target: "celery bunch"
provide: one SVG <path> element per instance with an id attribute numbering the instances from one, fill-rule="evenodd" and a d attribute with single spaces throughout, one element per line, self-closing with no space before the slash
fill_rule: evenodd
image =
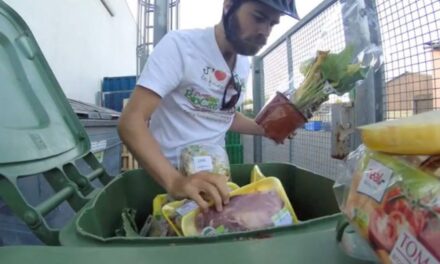
<path id="1" fill-rule="evenodd" d="M 358 81 L 365 79 L 369 68 L 364 66 L 360 63 L 352 63 L 352 60 L 354 51 L 353 46 L 347 46 L 344 50 L 339 53 L 331 53 L 328 51 L 318 51 L 316 58 L 303 62 L 300 68 L 301 73 L 306 77 L 303 82 L 291 98 L 292 103 L 297 106 L 306 117 L 311 117 L 313 112 L 317 110 L 320 105 L 328 99 L 329 94 L 336 94 L 341 95 L 353 89 Z"/>

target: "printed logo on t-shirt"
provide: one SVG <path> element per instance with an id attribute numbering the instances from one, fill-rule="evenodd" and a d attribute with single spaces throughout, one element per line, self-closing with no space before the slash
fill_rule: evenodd
<path id="1" fill-rule="evenodd" d="M 184 96 L 186 97 L 197 110 L 206 110 L 213 111 L 218 109 L 219 107 L 219 99 L 207 94 L 203 94 L 191 87 L 187 89 L 186 90 Z"/>
<path id="2" fill-rule="evenodd" d="M 228 79 L 228 74 L 222 71 L 209 66 L 208 66 L 204 68 L 203 67 L 203 72 L 201 78 L 204 81 L 208 82 L 209 85 L 212 85 L 220 89 L 224 89 L 225 83 Z"/>

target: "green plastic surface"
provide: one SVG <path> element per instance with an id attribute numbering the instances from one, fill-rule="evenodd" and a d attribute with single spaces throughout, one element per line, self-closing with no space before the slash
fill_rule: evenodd
<path id="1" fill-rule="evenodd" d="M 124 173 L 104 188 L 77 216 L 60 234 L 60 240 L 63 245 L 125 245 L 146 244 L 150 245 L 215 242 L 226 240 L 235 240 L 239 237 L 247 238 L 283 235 L 290 232 L 302 232 L 306 230 L 321 229 L 321 221 L 326 223 L 331 222 L 331 229 L 336 228 L 336 218 L 340 217 L 337 205 L 332 189 L 333 182 L 320 176 L 298 169 L 294 165 L 280 163 L 260 164 L 261 171 L 266 175 L 278 177 L 282 183 L 302 224 L 294 226 L 236 234 L 229 234 L 216 237 L 180 238 L 149 238 L 145 237 L 137 238 L 116 237 L 114 232 L 121 224 L 121 213 L 123 208 L 134 208 L 138 212 L 137 216 L 138 226 L 143 222 L 151 211 L 152 201 L 155 196 L 164 192 L 143 170 L 135 170 Z M 249 184 L 252 165 L 231 165 L 232 180 L 240 185 Z"/>
<path id="2" fill-rule="evenodd" d="M 322 230 L 303 230 L 303 232 L 291 233 L 287 232 L 281 235 L 270 238 L 201 244 L 196 245 L 190 244 L 186 245 L 142 246 L 120 247 L 115 248 L 107 247 L 22 247 L 0 248 L 0 263 L 22 264 L 37 263 L 53 264 L 57 263 L 70 264 L 90 264 L 150 263 L 161 264 L 175 263 L 190 264 L 204 264 L 208 263 L 219 264 L 229 263 L 234 264 L 265 264 L 269 263 L 274 264 L 362 264 L 367 262 L 351 258 L 344 254 L 335 242 L 334 229 L 334 222 L 330 220 Z"/>
<path id="3" fill-rule="evenodd" d="M 4 2 L 0 0 L 0 77 L 2 90 L 0 98 L 0 104 L 3 109 L 0 113 L 0 169 L 0 174 L 9 177 L 35 173 L 47 170 L 78 157 L 85 155 L 90 150 L 90 143 L 85 130 L 71 108 L 60 86 L 45 59 L 30 30 L 20 16 L 7 6 Z"/>
<path id="4" fill-rule="evenodd" d="M 54 245 L 58 244 L 58 230 L 49 228 L 44 218 L 50 212 L 66 200 L 75 211 L 82 208 L 89 199 L 96 193 L 89 182 L 98 177 L 104 185 L 109 182 L 110 178 L 96 159 L 90 152 L 90 142 L 85 130 L 76 116 L 28 27 L 21 17 L 2 1 L 0 0 L 0 71 L 1 89 L 0 104 L 2 108 L 0 115 L 0 197 L 28 226 L 45 243 Z M 54 196 L 39 204 L 32 207 L 19 190 L 17 183 L 19 177 L 31 177 L 37 174 L 42 174 L 49 183 L 55 192 Z M 83 160 L 91 167 L 91 172 L 86 175 L 80 173 L 75 162 L 78 158 Z"/>
<path id="5" fill-rule="evenodd" d="M 226 134 L 225 144 L 228 145 L 232 145 L 241 144 L 241 136 L 240 134 L 236 132 L 228 131 Z"/>
<path id="6" fill-rule="evenodd" d="M 230 164 L 242 164 L 243 162 L 244 157 L 243 152 L 243 145 L 239 144 L 235 144 L 233 145 L 227 145 L 225 146 L 228 156 Z"/>

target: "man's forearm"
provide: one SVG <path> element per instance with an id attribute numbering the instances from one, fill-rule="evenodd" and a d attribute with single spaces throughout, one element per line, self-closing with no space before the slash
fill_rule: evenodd
<path id="1" fill-rule="evenodd" d="M 181 176 L 177 171 L 164 156 L 161 151 L 158 143 L 151 134 L 151 133 L 145 121 L 143 121 L 141 117 L 136 118 L 136 116 L 128 116 L 130 117 L 121 118 L 119 126 L 119 133 L 124 143 L 142 167 L 147 170 L 156 181 L 168 191 L 171 186 L 175 178 Z"/>
<path id="2" fill-rule="evenodd" d="M 244 134 L 256 135 L 263 136 L 264 134 L 264 129 L 260 126 L 252 119 L 245 116 L 241 113 L 240 112 L 236 112 L 233 122 L 230 128 L 231 131 L 238 132 Z"/>

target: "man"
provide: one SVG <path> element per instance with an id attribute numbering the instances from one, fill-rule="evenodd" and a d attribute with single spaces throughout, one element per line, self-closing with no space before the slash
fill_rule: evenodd
<path id="1" fill-rule="evenodd" d="M 282 13 L 298 18 L 293 0 L 224 0 L 222 21 L 213 28 L 192 30 L 171 31 L 158 44 L 148 59 L 129 102 L 122 113 L 118 129 L 121 138 L 139 162 L 164 189 L 175 198 L 191 198 L 203 209 L 207 209 L 209 200 L 214 201 L 217 210 L 221 211 L 223 205 L 228 203 L 229 199 L 226 177 L 206 172 L 200 172 L 187 176 L 182 175 L 176 168 L 178 156 L 177 149 L 195 143 L 206 142 L 224 146 L 225 133 L 229 130 L 250 135 L 264 135 L 264 130 L 251 119 L 234 110 L 243 95 L 242 86 L 249 74 L 249 60 L 246 56 L 254 55 L 265 45 L 273 26 L 277 24 Z"/>

